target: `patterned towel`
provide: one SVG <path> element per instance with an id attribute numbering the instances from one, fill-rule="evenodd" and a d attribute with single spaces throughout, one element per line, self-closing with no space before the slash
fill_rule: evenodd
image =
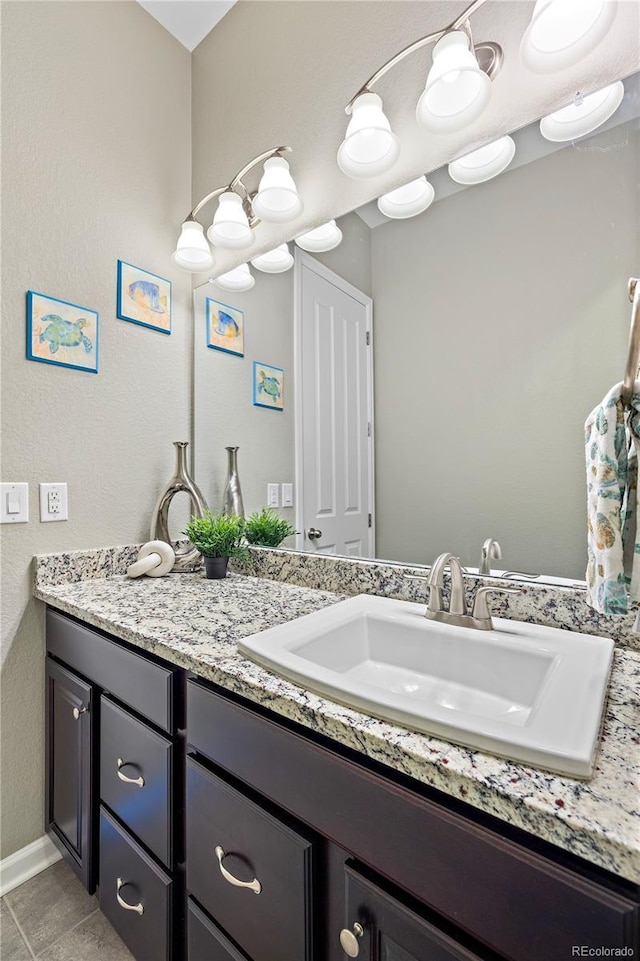
<path id="1" fill-rule="evenodd" d="M 608 614 L 627 614 L 629 601 L 640 602 L 640 531 L 636 527 L 638 464 L 638 448 L 640 444 L 640 394 L 633 393 L 631 409 L 624 408 L 621 398 L 622 383 L 613 388 L 589 416 L 585 425 L 588 502 L 588 536 L 587 601 L 598 612 Z"/>

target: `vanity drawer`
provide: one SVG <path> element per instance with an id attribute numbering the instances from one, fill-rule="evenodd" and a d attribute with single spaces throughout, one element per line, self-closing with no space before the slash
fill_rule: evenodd
<path id="1" fill-rule="evenodd" d="M 102 807 L 100 817 L 100 871 L 99 894 L 100 908 L 138 961 L 170 961 L 172 954 L 172 928 L 173 882 L 114 820 Z"/>
<path id="2" fill-rule="evenodd" d="M 173 868 L 173 855 L 171 839 L 172 809 L 172 778 L 173 744 L 125 711 L 103 695 L 101 699 L 100 774 L 100 797 L 111 809 L 164 864 Z"/>
<path id="3" fill-rule="evenodd" d="M 187 758 L 187 885 L 190 892 L 252 959 L 286 961 L 311 961 L 312 843 L 267 812 L 192 759 Z M 245 886 L 236 886 L 233 879 L 243 881 Z"/>
<path id="4" fill-rule="evenodd" d="M 245 955 L 238 950 L 224 935 L 210 919 L 189 898 L 188 907 L 188 961 L 248 961 Z"/>
<path id="5" fill-rule="evenodd" d="M 75 670 L 133 708 L 137 712 L 167 731 L 173 732 L 174 671 L 126 649 L 96 632 L 48 608 L 46 629 L 48 653 L 65 662 Z"/>

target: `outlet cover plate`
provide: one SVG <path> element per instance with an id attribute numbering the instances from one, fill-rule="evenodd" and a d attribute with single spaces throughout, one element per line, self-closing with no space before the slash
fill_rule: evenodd
<path id="1" fill-rule="evenodd" d="M 39 492 L 40 516 L 41 522 L 51 522 L 64 521 L 68 520 L 68 504 L 67 483 L 39 483 Z"/>
<path id="2" fill-rule="evenodd" d="M 275 483 L 268 483 L 267 488 L 267 506 L 270 508 L 279 508 L 279 484 Z"/>

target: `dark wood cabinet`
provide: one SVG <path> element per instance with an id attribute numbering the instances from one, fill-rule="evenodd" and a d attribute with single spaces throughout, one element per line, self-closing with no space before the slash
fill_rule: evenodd
<path id="1" fill-rule="evenodd" d="M 96 885 L 94 857 L 95 830 L 94 777 L 94 700 L 92 686 L 48 657 L 46 661 L 46 829 L 63 852 L 89 892 L 93 893 Z"/>

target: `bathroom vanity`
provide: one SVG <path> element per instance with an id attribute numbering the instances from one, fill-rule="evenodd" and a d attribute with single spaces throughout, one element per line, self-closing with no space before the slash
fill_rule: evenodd
<path id="1" fill-rule="evenodd" d="M 139 961 L 338 961 L 346 956 L 378 961 L 509 959 L 513 961 L 565 961 L 574 946 L 640 949 L 640 833 L 633 787 L 639 751 L 633 686 L 640 670 L 640 657 L 632 651 L 618 651 L 600 761 L 593 782 L 576 782 L 398 729 L 312 695 L 242 659 L 234 650 L 237 638 L 338 601 L 339 595 L 236 575 L 214 585 L 195 574 L 136 584 L 119 576 L 41 583 L 35 593 L 47 602 L 47 828 L 90 890 L 98 889 L 101 908 Z"/>

